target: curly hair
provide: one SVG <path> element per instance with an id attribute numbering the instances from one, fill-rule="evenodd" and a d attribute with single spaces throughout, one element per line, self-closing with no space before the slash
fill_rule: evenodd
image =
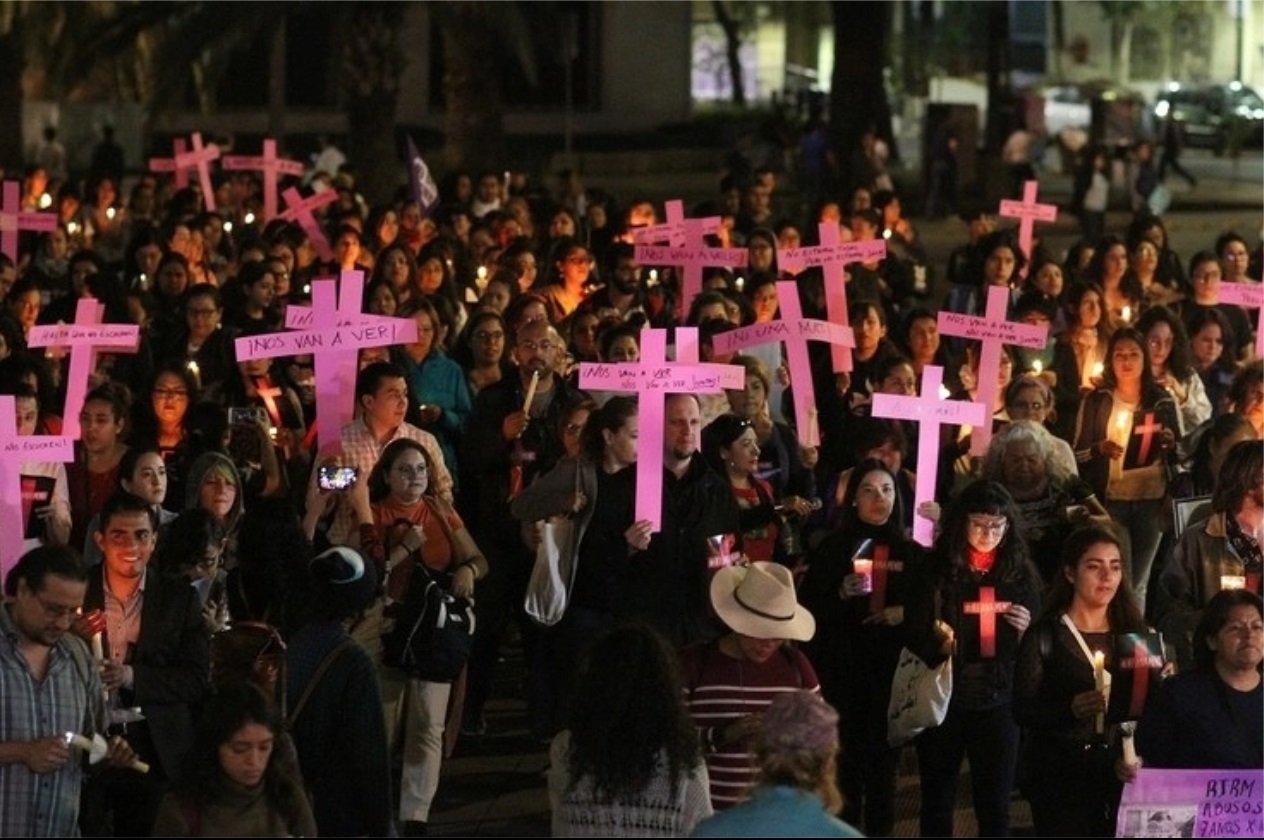
<path id="1" fill-rule="evenodd" d="M 674 655 L 664 638 L 649 627 L 634 624 L 615 628 L 599 638 L 582 657 L 569 724 L 571 735 L 569 762 L 572 786 L 585 777 L 591 778 L 596 796 L 611 801 L 635 796 L 649 784 L 664 754 L 672 788 L 701 761 L 696 729 L 684 707 L 682 683 Z"/>

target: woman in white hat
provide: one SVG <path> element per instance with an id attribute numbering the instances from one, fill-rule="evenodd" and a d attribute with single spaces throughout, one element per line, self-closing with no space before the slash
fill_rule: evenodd
<path id="1" fill-rule="evenodd" d="M 814 616 L 797 603 L 791 571 L 776 563 L 758 562 L 745 566 L 732 566 L 719 570 L 711 580 L 710 597 L 713 608 L 730 632 L 717 640 L 689 647 L 681 653 L 687 704 L 699 732 L 710 776 L 712 805 L 718 811 L 744 800 L 754 778 L 750 736 L 759 729 L 762 712 L 780 693 L 804 689 L 819 692 L 819 679 L 806 657 L 788 642 L 810 640 L 815 632 Z"/>

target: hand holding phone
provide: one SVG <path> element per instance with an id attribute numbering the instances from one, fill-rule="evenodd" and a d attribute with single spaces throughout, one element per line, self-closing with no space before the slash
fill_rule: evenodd
<path id="1" fill-rule="evenodd" d="M 359 470 L 354 467 L 331 464 L 318 467 L 318 486 L 323 490 L 344 491 L 355 485 L 358 480 Z"/>

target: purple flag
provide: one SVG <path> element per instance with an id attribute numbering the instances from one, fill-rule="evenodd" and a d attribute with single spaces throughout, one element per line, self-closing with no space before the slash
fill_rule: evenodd
<path id="1" fill-rule="evenodd" d="M 406 136 L 409 160 L 408 160 L 411 191 L 414 199 L 418 204 L 423 216 L 428 215 L 432 207 L 436 204 L 438 197 L 438 190 L 428 168 L 417 149 L 411 136 Z"/>

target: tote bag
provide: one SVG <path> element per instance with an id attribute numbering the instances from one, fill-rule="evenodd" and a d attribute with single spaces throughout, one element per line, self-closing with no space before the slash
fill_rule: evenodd
<path id="1" fill-rule="evenodd" d="M 942 724 L 947 715 L 953 687 L 952 656 L 947 657 L 935 668 L 929 667 L 915 654 L 907 648 L 902 648 L 892 682 L 892 689 L 888 707 L 888 742 L 893 747 L 902 746 L 925 730 Z"/>

